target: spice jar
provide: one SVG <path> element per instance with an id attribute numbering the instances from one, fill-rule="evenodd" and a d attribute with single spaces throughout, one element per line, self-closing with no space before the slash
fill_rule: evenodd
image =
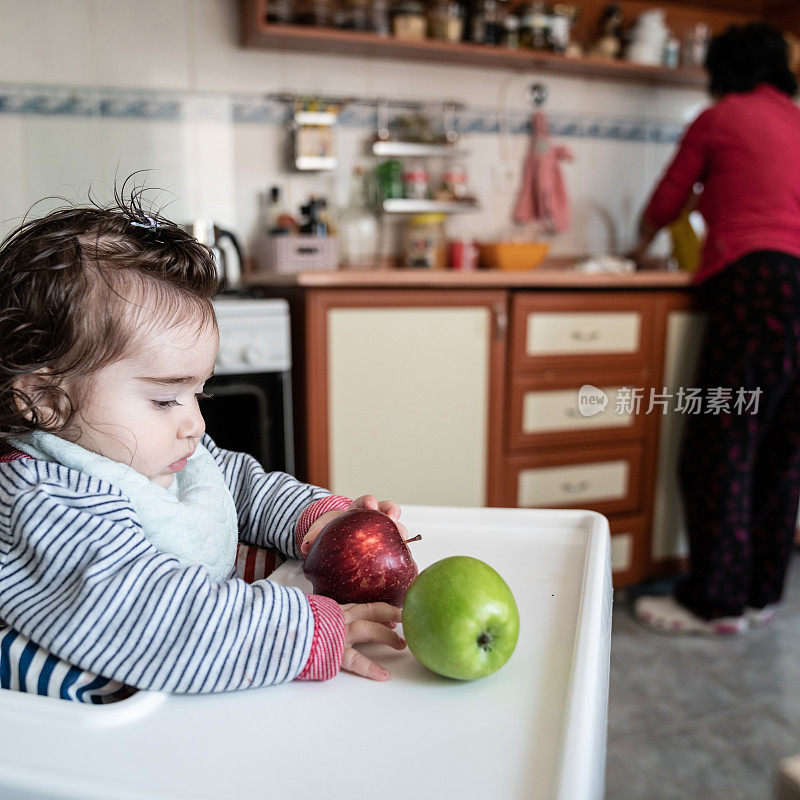
<path id="1" fill-rule="evenodd" d="M 427 168 L 424 162 L 416 162 L 406 166 L 403 172 L 403 181 L 405 198 L 419 200 L 427 199 L 429 186 L 429 176 Z"/>
<path id="2" fill-rule="evenodd" d="M 430 5 L 428 13 L 428 27 L 430 38 L 452 42 L 457 42 L 461 40 L 463 31 L 463 21 L 461 8 L 459 4 L 450 0 L 435 0 Z"/>
<path id="3" fill-rule="evenodd" d="M 403 260 L 404 266 L 412 268 L 445 269 L 447 265 L 447 245 L 444 225 L 445 215 L 438 213 L 430 213 L 410 217 L 406 224 L 404 235 Z"/>
<path id="4" fill-rule="evenodd" d="M 415 0 L 400 0 L 392 4 L 392 31 L 395 38 L 410 40 L 422 40 L 426 39 L 427 21 L 424 4 Z"/>
<path id="5" fill-rule="evenodd" d="M 442 174 L 441 181 L 441 185 L 443 194 L 450 199 L 458 200 L 462 200 L 467 196 L 468 186 L 468 179 L 466 170 L 462 164 L 455 163 L 447 166 Z"/>
<path id="6" fill-rule="evenodd" d="M 502 39 L 504 31 L 502 20 L 503 15 L 497 0 L 477 0 L 473 5 L 470 21 L 471 25 L 470 38 L 473 42 L 492 45 L 499 44 Z"/>
<path id="7" fill-rule="evenodd" d="M 519 48 L 520 44 L 519 37 L 519 30 L 520 26 L 519 19 L 513 14 L 509 14 L 504 21 L 504 36 L 503 43 L 507 48 L 515 50 Z"/>
<path id="8" fill-rule="evenodd" d="M 525 4 L 519 8 L 518 12 L 520 16 L 520 47 L 539 50 L 549 49 L 550 45 L 550 34 L 551 20 L 548 5 L 540 0 Z"/>

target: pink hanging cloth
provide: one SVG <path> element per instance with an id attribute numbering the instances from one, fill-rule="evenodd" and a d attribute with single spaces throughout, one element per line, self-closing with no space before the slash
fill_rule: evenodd
<path id="1" fill-rule="evenodd" d="M 559 162 L 563 160 L 572 161 L 574 157 L 572 151 L 565 146 L 551 144 L 549 124 L 543 112 L 536 112 L 531 120 L 532 138 L 523 168 L 522 181 L 520 190 L 513 215 L 515 221 L 522 223 L 538 220 L 543 223 L 547 232 L 555 233 L 567 230 L 570 220 L 569 201 Z"/>

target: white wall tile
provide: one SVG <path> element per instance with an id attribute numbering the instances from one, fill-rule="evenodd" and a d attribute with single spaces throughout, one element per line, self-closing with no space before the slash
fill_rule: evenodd
<path id="1" fill-rule="evenodd" d="M 342 205 L 346 200 L 353 165 L 375 163 L 366 151 L 374 132 L 365 128 L 342 128 L 337 131 L 340 166 L 335 173 L 298 174 L 290 168 L 288 131 L 275 125 L 231 122 L 230 92 L 253 95 L 286 89 L 302 92 L 462 101 L 491 115 L 494 108 L 516 121 L 532 112 L 526 93 L 532 83 L 541 82 L 549 89 L 545 110 L 552 114 L 614 116 L 654 120 L 689 121 L 706 102 L 702 91 L 524 72 L 388 60 L 242 49 L 239 43 L 238 4 L 230 0 L 143 0 L 135 4 L 104 0 L 0 0 L 0 69 L 6 82 L 116 86 L 122 89 L 184 90 L 186 115 L 178 122 L 104 118 L 0 117 L 0 141 L 6 154 L 20 154 L 4 160 L 5 186 L 24 186 L 24 191 L 6 189 L 0 202 L 0 218 L 22 213 L 19 202 L 95 180 L 108 185 L 134 171 L 148 168 L 147 183 L 168 188 L 177 197 L 168 210 L 176 219 L 207 215 L 240 231 L 248 242 L 258 231 L 258 195 L 274 183 L 283 186 L 284 202 L 293 211 L 312 194 L 326 195 Z M 638 212 L 675 147 L 641 142 L 620 142 L 572 137 L 562 140 L 575 151 L 576 163 L 562 165 L 573 209 L 573 227 L 552 239 L 553 254 L 597 252 L 629 246 Z M 525 135 L 466 134 L 463 139 L 472 189 L 481 200 L 482 212 L 455 218 L 448 224 L 452 235 L 498 236 L 516 229 L 510 221 L 528 142 Z"/>
<path id="2" fill-rule="evenodd" d="M 91 0 L 0 0 L 0 74 L 5 82 L 19 82 L 92 85 L 97 77 Z"/>
<path id="3" fill-rule="evenodd" d="M 97 84 L 108 86 L 190 89 L 190 68 L 193 62 L 189 44 L 193 44 L 193 24 L 192 4 L 186 0 L 137 0 L 133 3 L 104 0 L 91 0 L 90 13 L 92 41 L 91 54 L 93 58 Z"/>

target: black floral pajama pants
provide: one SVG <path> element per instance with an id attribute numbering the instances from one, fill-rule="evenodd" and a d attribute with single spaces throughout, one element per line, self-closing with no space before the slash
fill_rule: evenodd
<path id="1" fill-rule="evenodd" d="M 729 410 L 711 414 L 705 401 L 701 413 L 687 414 L 679 468 L 690 546 L 690 572 L 676 585 L 675 598 L 703 619 L 741 615 L 746 606 L 759 608 L 780 600 L 791 550 L 800 494 L 800 258 L 771 251 L 758 251 L 741 258 L 700 286 L 701 300 L 709 318 L 694 386 L 702 389 L 704 399 L 721 388 L 732 390 Z M 757 414 L 754 406 L 733 408 L 738 390 L 749 402 L 758 397 Z"/>

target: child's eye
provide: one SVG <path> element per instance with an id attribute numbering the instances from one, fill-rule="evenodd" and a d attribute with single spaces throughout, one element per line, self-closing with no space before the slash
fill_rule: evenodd
<path id="1" fill-rule="evenodd" d="M 171 399 L 169 400 L 152 400 L 151 402 L 158 408 L 164 409 L 181 405 L 176 399 Z"/>

